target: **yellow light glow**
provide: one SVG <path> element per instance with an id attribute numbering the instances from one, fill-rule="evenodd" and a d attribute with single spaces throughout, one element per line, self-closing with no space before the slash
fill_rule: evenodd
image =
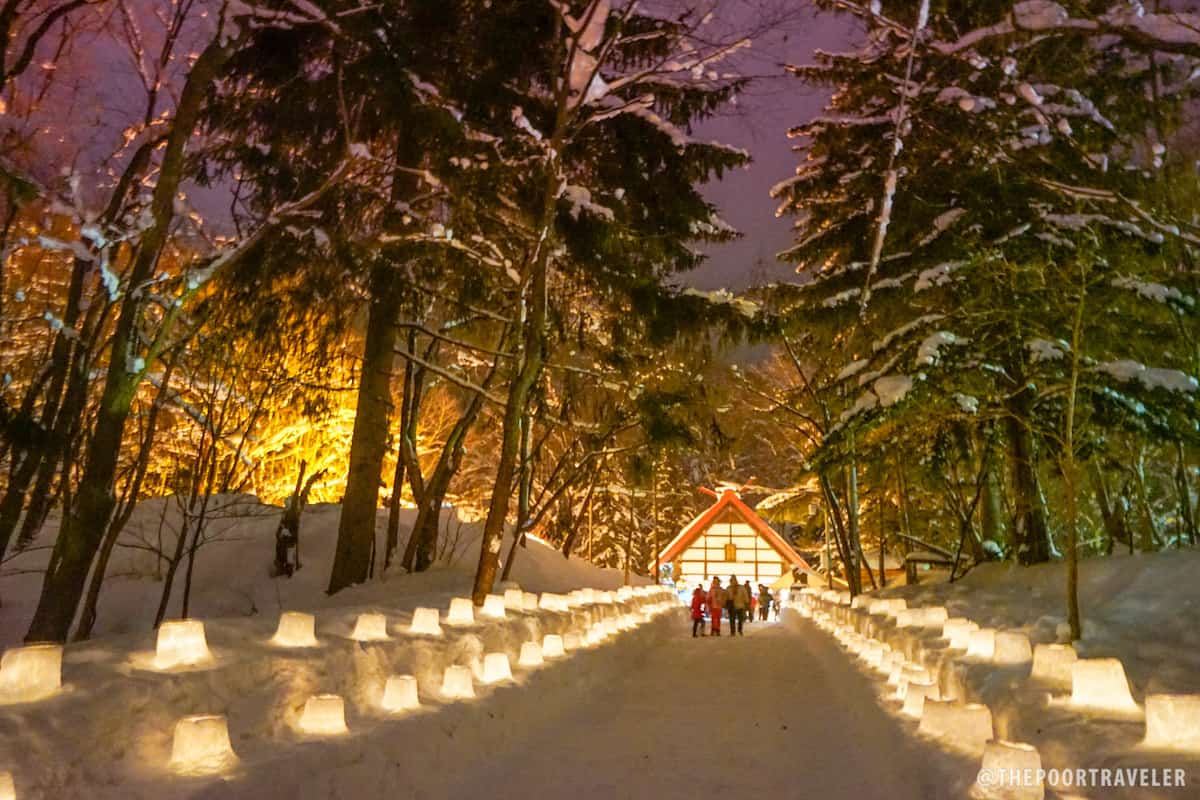
<path id="1" fill-rule="evenodd" d="M 931 681 L 913 682 L 908 683 L 904 693 L 904 699 L 901 713 L 915 719 L 921 718 L 926 700 L 940 700 L 940 693 L 937 684 Z"/>
<path id="2" fill-rule="evenodd" d="M 515 611 L 519 611 L 523 610 L 524 604 L 524 593 L 519 589 L 508 589 L 504 592 L 503 601 L 505 609 Z"/>
<path id="3" fill-rule="evenodd" d="M 493 619 L 502 619 L 506 617 L 506 609 L 504 596 L 491 594 L 486 596 L 485 600 L 480 612 L 482 617 Z"/>
<path id="4" fill-rule="evenodd" d="M 1148 747 L 1196 752 L 1200 752 L 1200 694 L 1151 694 L 1146 697 L 1145 711 L 1146 715 L 1146 729 L 1144 745 Z"/>
<path id="5" fill-rule="evenodd" d="M 1078 658 L 1073 646 L 1066 644 L 1038 644 L 1034 649 L 1032 659 L 1033 663 L 1031 677 L 1035 681 L 1054 688 L 1068 690 L 1072 688 L 1072 668 Z"/>
<path id="6" fill-rule="evenodd" d="M 550 611 L 561 612 L 565 612 L 569 610 L 567 598 L 560 594 L 546 593 L 542 593 L 539 600 L 539 608 Z"/>
<path id="7" fill-rule="evenodd" d="M 37 644 L 7 649 L 0 658 L 0 702 L 29 702 L 46 698 L 60 691 L 62 683 L 62 646 L 55 644 Z"/>
<path id="8" fill-rule="evenodd" d="M 989 628 L 983 628 L 969 632 L 967 642 L 967 657 L 990 661 L 994 657 L 996 633 L 995 629 Z"/>
<path id="9" fill-rule="evenodd" d="M 15 782 L 10 771 L 0 771 L 0 800 L 16 800 Z"/>
<path id="10" fill-rule="evenodd" d="M 1045 795 L 1043 783 L 1036 777 L 1042 772 L 1042 763 L 1037 749 L 1033 745 L 998 740 L 994 740 L 987 743 L 984 750 L 981 767 L 983 772 L 990 775 L 1020 775 L 1023 779 L 1019 781 L 1008 781 L 983 796 L 1002 798 L 1006 800 L 1043 800 Z"/>
<path id="11" fill-rule="evenodd" d="M 283 647 L 304 648 L 319 646 L 315 634 L 315 617 L 310 614 L 299 612 L 283 612 L 280 617 L 276 633 L 271 641 L 277 646 Z"/>
<path id="12" fill-rule="evenodd" d="M 542 656 L 547 659 L 558 658 L 565 656 L 565 651 L 563 637 L 557 634 L 548 634 L 544 636 L 542 644 Z"/>
<path id="13" fill-rule="evenodd" d="M 1138 713 L 1140 709 L 1133 699 L 1122 663 L 1116 658 L 1098 658 L 1094 659 L 1079 659 L 1072 666 L 1072 688 L 1071 705 L 1092 710 L 1114 712 L 1122 715 Z"/>
<path id="14" fill-rule="evenodd" d="M 388 640 L 390 638 L 387 629 L 387 620 L 385 615 L 381 613 L 363 613 L 358 615 L 351 637 L 357 641 L 363 642 Z"/>
<path id="15" fill-rule="evenodd" d="M 509 660 L 507 654 L 502 652 L 494 652 L 485 654 L 483 665 L 483 683 L 492 684 L 513 680 L 513 677 Z"/>
<path id="16" fill-rule="evenodd" d="M 577 632 L 568 632 L 562 636 L 563 644 L 565 651 L 570 652 L 579 649 L 582 644 L 582 638 Z"/>
<path id="17" fill-rule="evenodd" d="M 299 726 L 304 733 L 326 736 L 337 735 L 348 733 L 345 717 L 344 700 L 339 694 L 323 694 L 309 697 L 306 702 Z"/>
<path id="18" fill-rule="evenodd" d="M 435 608 L 418 607 L 414 610 L 410 628 L 410 633 L 421 635 L 442 636 L 442 631 L 439 619 L 439 611 Z"/>
<path id="19" fill-rule="evenodd" d="M 475 623 L 474 610 L 474 606 L 470 598 L 460 598 L 452 598 L 446 618 L 446 623 L 453 625 L 469 625 Z"/>
<path id="20" fill-rule="evenodd" d="M 411 675 L 393 675 L 388 678 L 381 703 L 381 708 L 390 713 L 395 713 L 412 710 L 419 707 L 418 685 L 415 677 Z"/>
<path id="21" fill-rule="evenodd" d="M 525 611 L 536 611 L 539 607 L 539 602 L 538 595 L 535 593 L 525 592 L 522 597 L 522 609 Z"/>
<path id="22" fill-rule="evenodd" d="M 226 718 L 220 715 L 195 715 L 182 718 L 175 724 L 172 751 L 169 766 L 176 773 L 190 775 L 201 775 L 218 773 L 227 771 L 236 765 L 237 759 L 231 745 Z"/>
<path id="23" fill-rule="evenodd" d="M 518 661 L 519 666 L 528 668 L 540 666 L 544 663 L 543 657 L 542 648 L 537 642 L 533 641 L 522 643 Z"/>
<path id="24" fill-rule="evenodd" d="M 993 740 L 993 725 L 991 713 L 987 706 L 980 704 L 957 704 L 953 702 L 925 699 L 918 732 L 938 739 L 951 748 L 965 752 L 976 757 L 981 756 L 988 741 Z"/>
<path id="25" fill-rule="evenodd" d="M 1011 666 L 1029 664 L 1032 659 L 1032 650 L 1030 640 L 1026 634 L 1014 631 L 998 631 L 995 636 L 993 663 Z"/>
<path id="26" fill-rule="evenodd" d="M 460 665 L 453 665 L 445 668 L 441 690 L 442 697 L 449 699 L 465 699 L 475 697 L 472 673 L 468 667 Z"/>
<path id="27" fill-rule="evenodd" d="M 157 669 L 164 670 L 182 666 L 198 665 L 210 661 L 212 657 L 207 644 L 204 625 L 201 620 L 186 619 L 163 621 L 158 630 L 154 665 Z"/>

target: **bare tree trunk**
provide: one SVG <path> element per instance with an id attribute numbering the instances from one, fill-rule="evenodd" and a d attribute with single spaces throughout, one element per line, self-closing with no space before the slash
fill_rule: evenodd
<path id="1" fill-rule="evenodd" d="M 501 582 L 509 580 L 518 545 L 523 543 L 527 524 L 530 518 L 530 508 L 532 473 L 532 465 L 530 461 L 530 438 L 531 418 L 527 415 L 522 422 L 520 466 L 518 476 L 518 504 L 516 522 L 513 533 L 513 541 L 504 564 L 501 576 Z"/>
<path id="2" fill-rule="evenodd" d="M 1184 447 L 1182 441 L 1176 439 L 1175 443 L 1177 459 L 1176 460 L 1175 479 L 1181 525 L 1181 534 L 1177 538 L 1177 545 L 1184 538 L 1182 534 L 1186 534 L 1188 541 L 1193 545 L 1197 544 L 1197 524 L 1191 498 L 1191 490 L 1188 478 L 1188 471 Z"/>
<path id="3" fill-rule="evenodd" d="M 1049 533 L 1046 511 L 1042 498 L 1035 441 L 1030 423 L 1032 399 L 1027 388 L 1011 400 L 1007 422 L 1013 476 L 1014 502 L 1013 539 L 1018 560 L 1023 564 L 1041 563 L 1050 560 Z"/>

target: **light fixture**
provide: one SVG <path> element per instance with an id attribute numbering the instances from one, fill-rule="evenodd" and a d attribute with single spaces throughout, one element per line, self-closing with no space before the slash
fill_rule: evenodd
<path id="1" fill-rule="evenodd" d="M 1148 747 L 1200 752 L 1200 694 L 1148 694 L 1145 701 L 1146 729 L 1144 745 Z"/>
<path id="2" fill-rule="evenodd" d="M 506 617 L 506 607 L 504 597 L 500 595 L 490 594 L 485 597 L 485 600 L 480 612 L 481 616 L 493 619 L 502 619 Z"/>
<path id="3" fill-rule="evenodd" d="M 1073 647 L 1068 644 L 1038 644 L 1033 648 L 1031 680 L 1058 689 L 1068 690 L 1072 689 L 1072 668 L 1078 657 Z"/>
<path id="4" fill-rule="evenodd" d="M 984 789 L 983 796 L 1006 800 L 1043 800 L 1045 794 L 1043 782 L 1039 777 L 1042 773 L 1042 763 L 1037 749 L 1029 744 L 994 740 L 987 743 L 982 756 L 981 773 L 991 776 L 1013 776 L 1013 780 L 997 781 L 990 791 Z"/>
<path id="5" fill-rule="evenodd" d="M 904 694 L 904 698 L 901 713 L 915 719 L 922 717 L 925 700 L 940 700 L 940 693 L 937 684 L 932 681 L 914 682 L 907 683 Z"/>
<path id="6" fill-rule="evenodd" d="M 483 665 L 483 683 L 492 684 L 512 680 L 513 676 L 507 654 L 502 652 L 494 652 L 485 654 Z"/>
<path id="7" fill-rule="evenodd" d="M 563 637 L 557 634 L 548 634 L 544 636 L 542 644 L 542 656 L 546 659 L 563 657 L 565 653 Z"/>
<path id="8" fill-rule="evenodd" d="M 180 666 L 188 666 L 200 664 L 210 661 L 212 657 L 207 645 L 203 621 L 191 619 L 171 620 L 162 622 L 158 630 L 154 665 L 157 669 L 164 670 Z"/>
<path id="9" fill-rule="evenodd" d="M 992 715 L 987 706 L 980 704 L 959 704 L 954 702 L 925 699 L 918 732 L 939 739 L 950 748 L 963 751 L 977 757 L 981 756 L 988 741 L 993 739 Z"/>
<path id="10" fill-rule="evenodd" d="M 532 667 L 541 666 L 544 662 L 543 657 L 542 648 L 536 641 L 529 641 L 522 644 L 518 661 L 519 666 L 524 667 Z"/>
<path id="11" fill-rule="evenodd" d="M 299 724 L 300 730 L 305 733 L 324 736 L 345 734 L 349 731 L 346 724 L 343 698 L 336 694 L 313 695 L 307 699 Z"/>
<path id="12" fill-rule="evenodd" d="M 456 625 L 469 625 L 474 623 L 474 606 L 471 598 L 456 597 L 451 600 L 446 619 L 447 624 Z"/>
<path id="13" fill-rule="evenodd" d="M 551 593 L 542 593 L 539 599 L 539 608 L 550 611 L 561 612 L 567 612 L 569 609 L 567 599 L 564 595 Z"/>
<path id="14" fill-rule="evenodd" d="M 995 636 L 993 662 L 1000 665 L 1012 666 L 1029 664 L 1032 659 L 1032 652 L 1030 640 L 1026 634 L 1015 631 L 998 631 Z"/>
<path id="15" fill-rule="evenodd" d="M 351 637 L 353 639 L 360 642 L 389 640 L 386 616 L 381 613 L 363 613 L 358 615 Z"/>
<path id="16" fill-rule="evenodd" d="M 442 696 L 448 699 L 463 699 L 475 697 L 471 670 L 467 667 L 460 665 L 452 665 L 445 668 L 441 690 Z"/>
<path id="17" fill-rule="evenodd" d="M 523 610 L 524 606 L 524 593 L 519 589 L 508 589 L 504 591 L 503 600 L 504 607 L 508 610 L 519 611 Z"/>
<path id="18" fill-rule="evenodd" d="M 1122 663 L 1116 658 L 1097 658 L 1093 659 L 1079 659 L 1072 666 L 1072 688 L 1071 705 L 1092 710 L 1113 712 L 1123 715 L 1137 714 L 1140 710 L 1132 697 Z"/>
<path id="19" fill-rule="evenodd" d="M 437 608 L 419 607 L 414 610 L 410 626 L 410 633 L 420 635 L 441 636 L 442 632 L 439 619 L 439 612 Z"/>
<path id="20" fill-rule="evenodd" d="M 990 661 L 994 657 L 995 651 L 996 630 L 991 628 L 982 628 L 969 632 L 967 642 L 967 657 Z"/>
<path id="21" fill-rule="evenodd" d="M 392 675 L 387 679 L 381 703 L 381 708 L 390 713 L 397 713 L 419 708 L 418 684 L 416 678 L 411 675 Z"/>
<path id="22" fill-rule="evenodd" d="M 280 616 L 276 632 L 271 641 L 275 646 L 294 648 L 305 648 L 319 646 L 315 634 L 315 617 L 311 614 L 299 612 L 284 612 Z"/>
<path id="23" fill-rule="evenodd" d="M 57 644 L 35 644 L 6 650 L 0 658 L 0 702 L 28 702 L 43 699 L 59 692 L 62 684 L 62 646 Z"/>
<path id="24" fill-rule="evenodd" d="M 176 773 L 188 775 L 202 775 L 224 772 L 236 765 L 237 759 L 231 745 L 226 718 L 220 715 L 196 715 L 182 717 L 176 724 L 174 730 L 172 750 L 169 766 Z"/>
<path id="25" fill-rule="evenodd" d="M 539 606 L 538 599 L 538 595 L 535 593 L 523 592 L 522 607 L 523 611 L 537 611 Z"/>
<path id="26" fill-rule="evenodd" d="M 579 633 L 573 632 L 567 632 L 562 638 L 565 651 L 570 652 L 579 649 L 582 643 L 582 639 Z"/>
<path id="27" fill-rule="evenodd" d="M 16 800 L 16 796 L 15 785 L 12 773 L 8 771 L 0 771 L 0 800 Z"/>

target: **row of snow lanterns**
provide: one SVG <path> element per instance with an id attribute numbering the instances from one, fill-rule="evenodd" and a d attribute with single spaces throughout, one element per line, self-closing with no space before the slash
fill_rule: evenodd
<path id="1" fill-rule="evenodd" d="M 1041 775 L 1040 755 L 1033 745 L 995 739 L 990 709 L 983 704 L 957 702 L 953 691 L 944 691 L 930 669 L 879 639 L 862 633 L 851 622 L 878 617 L 892 620 L 897 628 L 938 631 L 950 650 L 963 652 L 961 659 L 1005 666 L 1029 665 L 1031 681 L 1051 689 L 1070 692 L 1068 707 L 1124 719 L 1145 717 L 1145 748 L 1200 752 L 1200 695 L 1148 694 L 1144 710 L 1133 700 L 1122 663 L 1116 658 L 1079 659 L 1071 644 L 1032 644 L 1024 633 L 984 628 L 965 618 L 950 618 L 944 606 L 908 608 L 904 598 L 873 598 L 864 594 L 851 598 L 847 591 L 803 589 L 798 612 L 813 619 L 868 666 L 886 677 L 890 699 L 901 701 L 901 714 L 920 720 L 918 731 L 981 758 L 983 770 L 1028 770 Z M 1043 786 L 1016 787 L 1008 785 L 1001 787 L 1006 797 L 1043 798 Z"/>
<path id="2" fill-rule="evenodd" d="M 584 634 L 545 634 L 541 643 L 529 641 L 522 644 L 517 663 L 522 668 L 537 668 L 548 660 L 564 657 L 568 651 L 600 642 L 619 631 L 630 630 L 676 604 L 663 599 L 654 604 L 645 601 L 670 594 L 663 586 L 623 587 L 615 592 L 584 589 L 566 595 L 534 594 L 511 588 L 502 595 L 488 595 L 479 616 L 492 619 L 506 618 L 508 610 L 524 611 L 545 610 L 567 612 L 573 607 L 591 603 L 610 604 L 641 598 L 640 611 L 594 622 Z M 36 644 L 6 650 L 0 660 L 0 703 L 29 703 L 49 698 L 62 691 L 62 645 Z M 225 716 L 205 714 L 183 717 L 175 727 L 170 767 L 180 774 L 210 774 L 228 771 L 237 761 L 231 745 Z M 202 620 L 167 620 L 159 626 L 152 668 L 161 672 L 212 663 Z M 308 698 L 298 724 L 301 733 L 324 736 L 348 733 L 342 696 L 322 693 Z M 270 644 L 285 648 L 319 647 L 312 613 L 283 612 Z M 416 677 L 395 674 L 387 680 L 379 707 L 392 715 L 413 710 L 420 706 Z M 474 673 L 468 666 L 454 665 L 446 668 L 440 694 L 445 699 L 474 698 Z M 364 642 L 390 640 L 384 613 L 358 614 L 350 639 Z M 481 681 L 489 685 L 514 679 L 506 652 L 485 653 L 481 669 Z M 440 615 L 436 608 L 416 608 L 408 631 L 414 635 L 442 635 Z M 447 625 L 475 624 L 474 605 L 469 598 L 452 598 L 445 621 Z M 0 800 L 13 800 L 16 796 L 12 773 L 0 770 Z"/>

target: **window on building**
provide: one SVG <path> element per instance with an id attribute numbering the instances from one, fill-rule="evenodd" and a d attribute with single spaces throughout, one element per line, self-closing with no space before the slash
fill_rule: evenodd
<path id="1" fill-rule="evenodd" d="M 730 562 L 737 561 L 737 548 L 735 544 L 731 543 L 727 543 L 724 547 L 724 560 Z"/>

